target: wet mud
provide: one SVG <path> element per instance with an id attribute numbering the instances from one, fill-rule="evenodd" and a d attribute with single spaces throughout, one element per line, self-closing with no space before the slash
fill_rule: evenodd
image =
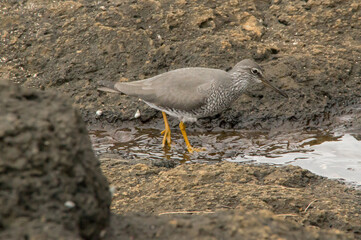
<path id="1" fill-rule="evenodd" d="M 148 162 L 119 161 L 111 157 L 105 157 L 100 159 L 104 173 L 108 178 L 115 191 L 111 208 L 113 213 L 119 213 L 124 217 L 113 216 L 113 221 L 120 222 L 109 233 L 111 237 L 122 239 L 121 235 L 132 236 L 135 240 L 143 237 L 161 239 L 184 239 L 188 238 L 202 239 L 277 239 L 281 237 L 288 239 L 361 239 L 360 210 L 361 193 L 335 181 L 320 177 L 298 167 L 290 166 L 279 167 L 269 166 L 255 166 L 251 164 L 222 163 L 212 164 L 198 163 L 161 167 L 159 163 L 150 166 Z M 164 162 L 169 165 L 169 160 Z"/>
<path id="2" fill-rule="evenodd" d="M 90 218 L 66 232 L 56 224 L 66 221 L 62 218 L 53 225 L 44 223 L 39 215 L 31 215 L 35 220 L 26 226 L 36 234 L 47 232 L 56 239 L 98 238 L 113 239 L 264 239 L 361 239 L 360 192 L 335 181 L 326 179 L 294 166 L 281 167 L 210 161 L 212 157 L 223 160 L 260 150 L 261 145 L 251 141 L 252 136 L 241 134 L 245 145 L 236 149 L 231 135 L 224 138 L 207 135 L 211 131 L 244 130 L 257 131 L 270 137 L 266 145 L 272 148 L 273 140 L 287 136 L 287 131 L 319 131 L 361 134 L 361 3 L 357 0 L 290 1 L 286 0 L 254 1 L 186 1 L 155 1 L 151 0 L 129 1 L 71 1 L 29 0 L 25 1 L 0 1 L 0 81 L 8 81 L 33 90 L 52 91 L 70 100 L 90 129 L 116 129 L 115 139 L 119 142 L 133 142 L 133 146 L 121 149 L 120 145 L 104 151 L 97 151 L 103 172 L 112 186 L 113 198 L 111 209 L 110 229 L 102 231 L 108 215 L 92 212 Z M 107 94 L 97 91 L 99 81 L 131 81 L 146 78 L 181 67 L 209 67 L 227 70 L 243 58 L 253 58 L 261 65 L 270 81 L 291 96 L 286 100 L 265 86 L 251 88 L 228 109 L 216 116 L 200 120 L 189 126 L 192 144 L 209 147 L 210 152 L 196 161 L 185 152 L 179 133 L 175 133 L 175 146 L 166 154 L 160 149 L 158 138 L 148 139 L 163 127 L 161 114 L 138 100 L 124 95 Z M 91 147 L 86 130 L 77 131 L 66 117 L 76 113 L 52 107 L 63 100 L 43 97 L 44 102 L 36 107 L 51 115 L 63 114 L 62 123 L 65 130 L 51 140 L 60 144 L 53 152 L 54 159 L 65 152 L 75 151 L 76 160 L 89 150 L 80 147 L 64 149 L 59 139 L 67 132 L 69 145 L 77 146 L 75 140 L 79 138 L 85 148 Z M 27 219 L 2 212 L 0 230 L 9 234 L 17 234 Z M 37 133 L 11 134 L 12 144 L 29 143 L 37 136 L 48 136 L 50 130 L 36 127 Z M 91 196 L 101 200 L 105 193 L 94 194 L 102 187 L 90 184 L 86 187 L 77 185 L 82 191 L 89 191 Z M 0 121 L 0 144 L 5 143 L 2 135 L 12 128 L 12 122 Z M 127 129 L 150 129 L 148 134 L 128 140 L 134 136 Z M 18 105 L 11 105 L 6 114 L 21 105 L 25 110 L 27 97 L 20 97 Z M 7 161 L 23 153 L 22 148 L 12 148 Z M 42 117 L 32 112 L 23 116 L 36 123 Z M 136 149 L 142 146 L 150 146 L 153 156 L 135 154 L 149 149 Z M 17 200 L 20 205 L 32 209 L 35 204 Z M 12 183 L 13 178 L 2 174 L 5 185 Z M 104 141 L 99 146 L 112 145 L 101 136 L 94 141 Z M 169 119 L 173 130 L 178 124 L 178 119 Z M 8 218 L 17 222 L 11 226 L 6 222 Z M 54 212 L 45 208 L 45 216 Z M 17 160 L 24 163 L 29 156 Z M 96 224 L 98 215 L 103 223 Z M 138 109 L 141 116 L 134 117 Z M 1 147 L 1 155 L 6 151 Z M 59 185 L 53 189 L 60 191 Z M 67 162 L 66 167 L 73 165 Z"/>
<path id="3" fill-rule="evenodd" d="M 290 131 L 286 132 L 250 131 L 215 129 L 211 131 L 199 130 L 188 131 L 188 137 L 194 147 L 202 148 L 202 151 L 190 154 L 187 150 L 182 134 L 177 128 L 172 129 L 172 142 L 171 147 L 162 147 L 161 142 L 162 138 L 161 129 L 132 127 L 128 128 L 93 130 L 89 132 L 96 155 L 112 154 L 116 157 L 132 161 L 143 160 L 157 162 L 165 160 L 180 163 L 193 163 L 197 162 L 214 163 L 225 161 L 240 163 L 267 164 L 279 166 L 287 164 L 298 166 L 325 177 L 342 181 L 351 186 L 361 189 L 361 166 L 360 161 L 361 135 L 329 131 Z"/>
<path id="4" fill-rule="evenodd" d="M 121 127 L 125 121 L 132 121 L 138 108 L 142 114 L 136 124 L 160 122 L 161 114 L 133 98 L 102 93 L 96 90 L 100 80 L 115 81 L 130 81 L 142 79 L 174 69 L 184 67 L 209 67 L 227 70 L 243 58 L 253 58 L 262 65 L 267 76 L 277 86 L 287 92 L 291 99 L 286 100 L 270 89 L 261 86 L 250 89 L 226 111 L 215 117 L 201 121 L 203 126 L 242 129 L 302 128 L 327 127 L 334 124 L 361 127 L 356 120 L 335 121 L 338 116 L 360 113 L 361 74 L 360 23 L 361 13 L 359 0 L 343 1 L 338 0 L 326 1 L 174 1 L 51 1 L 3 1 L 0 13 L 2 17 L 1 25 L 0 70 L 1 77 L 20 83 L 27 87 L 34 87 L 42 89 L 55 89 L 59 92 L 72 97 L 86 121 L 92 124 L 108 124 Z M 104 113 L 100 117 L 95 114 L 98 109 Z"/>
<path id="5" fill-rule="evenodd" d="M 229 161 L 246 160 L 248 156 L 261 156 L 273 158 L 290 153 L 313 152 L 312 146 L 321 144 L 327 142 L 338 141 L 341 137 L 325 131 L 282 132 L 256 131 L 242 131 L 226 130 L 218 128 L 211 131 L 199 131 L 200 129 L 193 131 L 188 131 L 188 137 L 194 147 L 202 148 L 203 151 L 192 153 L 188 153 L 182 134 L 177 128 L 171 129 L 172 142 L 171 147 L 167 147 L 163 148 L 161 142 L 163 136 L 160 134 L 163 129 L 131 127 L 132 128 L 125 128 L 94 130 L 89 131 L 95 153 L 100 156 L 107 153 L 119 154 L 123 158 L 129 160 L 136 160 L 147 159 L 152 161 L 161 160 L 175 160 L 183 163 L 188 161 L 197 162 L 215 162 L 225 160 Z M 354 149 L 350 154 L 357 155 L 359 149 Z"/>

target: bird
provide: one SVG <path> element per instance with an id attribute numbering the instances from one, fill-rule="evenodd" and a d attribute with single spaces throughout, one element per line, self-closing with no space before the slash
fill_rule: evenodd
<path id="1" fill-rule="evenodd" d="M 179 126 L 189 153 L 198 152 L 206 150 L 202 148 L 196 148 L 191 145 L 187 137 L 185 122 L 196 122 L 198 118 L 203 118 L 215 115 L 225 110 L 247 90 L 251 86 L 257 84 L 262 83 L 270 87 L 284 97 L 288 98 L 287 94 L 273 85 L 265 78 L 261 67 L 254 61 L 250 59 L 244 59 L 236 64 L 229 72 L 218 69 L 198 67 L 192 67 L 182 68 L 166 72 L 147 79 L 128 82 L 106 83 L 102 83 L 103 86 L 97 89 L 101 91 L 117 93 L 122 93 L 131 96 L 137 97 L 152 108 L 156 109 L 162 112 L 165 128 L 161 133 L 163 136 L 162 147 L 171 146 L 171 130 L 167 118 L 167 114 L 180 120 Z"/>

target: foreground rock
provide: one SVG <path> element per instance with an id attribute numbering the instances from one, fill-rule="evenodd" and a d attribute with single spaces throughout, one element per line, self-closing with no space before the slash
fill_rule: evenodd
<path id="1" fill-rule="evenodd" d="M 150 166 L 144 163 L 132 164 L 112 158 L 101 158 L 103 171 L 116 190 L 113 200 L 112 212 L 127 215 L 121 218 L 122 223 L 116 224 L 117 228 L 113 228 L 114 235 L 119 237 L 124 234 L 140 239 L 142 235 L 162 239 L 210 239 L 219 239 L 219 236 L 230 236 L 236 239 L 275 239 L 282 237 L 289 239 L 361 239 L 361 211 L 359 207 L 361 203 L 361 192 L 352 189 L 338 182 L 320 177 L 298 167 L 289 166 L 281 167 L 245 165 L 232 163 L 206 164 L 185 164 L 172 168 Z M 114 216 L 113 222 L 120 218 Z M 200 216 L 190 216 L 192 213 Z M 144 216 L 137 216 L 141 212 Z"/>
<path id="2" fill-rule="evenodd" d="M 188 216 L 184 214 L 165 216 L 134 215 L 122 217 L 113 216 L 112 223 L 113 235 L 107 239 L 127 240 L 125 239 L 153 239 L 176 240 L 202 239 L 207 240 L 229 239 L 266 240 L 277 240 L 281 239 L 298 240 L 329 240 L 354 239 L 351 235 L 335 230 L 323 230 L 312 227 L 306 227 L 289 220 L 285 220 L 285 216 L 275 215 L 268 211 L 245 212 L 235 211 L 223 211 L 214 213 L 201 213 L 197 216 Z"/>
<path id="3" fill-rule="evenodd" d="M 86 129 L 80 117 L 67 101 L 53 94 L 20 88 L 14 85 L 9 85 L 5 82 L 0 82 L 0 184 L 1 188 L 0 203 L 0 239 L 77 239 L 84 238 L 97 240 L 109 221 L 109 215 L 110 195 L 107 183 L 99 168 L 99 162 L 94 156 Z"/>

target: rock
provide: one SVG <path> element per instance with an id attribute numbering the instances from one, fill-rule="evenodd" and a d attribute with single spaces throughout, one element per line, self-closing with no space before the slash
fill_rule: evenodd
<path id="1" fill-rule="evenodd" d="M 241 27 L 247 31 L 251 32 L 257 36 L 257 37 L 261 37 L 264 31 L 264 29 L 262 25 L 258 19 L 257 21 L 257 18 L 250 14 L 246 21 Z"/>
<path id="2" fill-rule="evenodd" d="M 99 239 L 100 232 L 107 227 L 109 216 L 110 194 L 107 182 L 99 167 L 99 162 L 94 156 L 86 128 L 77 111 L 72 108 L 70 103 L 54 94 L 27 89 L 1 81 L 0 86 L 0 184 L 1 188 L 0 203 L 0 224 L 1 228 L 0 239 L 62 239 Z"/>

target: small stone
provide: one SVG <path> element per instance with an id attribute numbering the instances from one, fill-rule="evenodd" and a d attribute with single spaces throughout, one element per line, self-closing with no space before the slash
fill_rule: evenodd
<path id="1" fill-rule="evenodd" d="M 100 238 L 104 238 L 107 232 L 106 228 L 105 230 L 104 228 L 102 231 L 101 229 L 100 235 L 99 233 Z"/>
<path id="2" fill-rule="evenodd" d="M 258 19 L 252 15 L 250 15 L 248 19 L 241 27 L 247 31 L 254 33 L 255 35 L 259 37 L 263 34 L 264 30 L 264 28 Z"/>
<path id="3" fill-rule="evenodd" d="M 69 208 L 73 208 L 77 205 L 73 202 L 71 201 L 66 201 L 64 204 L 65 207 Z"/>
<path id="4" fill-rule="evenodd" d="M 109 190 L 111 194 L 111 197 L 113 197 L 116 190 L 115 186 L 111 186 L 110 185 Z"/>
<path id="5" fill-rule="evenodd" d="M 102 110 L 97 110 L 96 113 L 97 116 L 101 116 L 103 114 Z"/>
<path id="6" fill-rule="evenodd" d="M 134 116 L 134 118 L 139 118 L 141 114 L 140 115 L 140 111 L 138 108 Z"/>

